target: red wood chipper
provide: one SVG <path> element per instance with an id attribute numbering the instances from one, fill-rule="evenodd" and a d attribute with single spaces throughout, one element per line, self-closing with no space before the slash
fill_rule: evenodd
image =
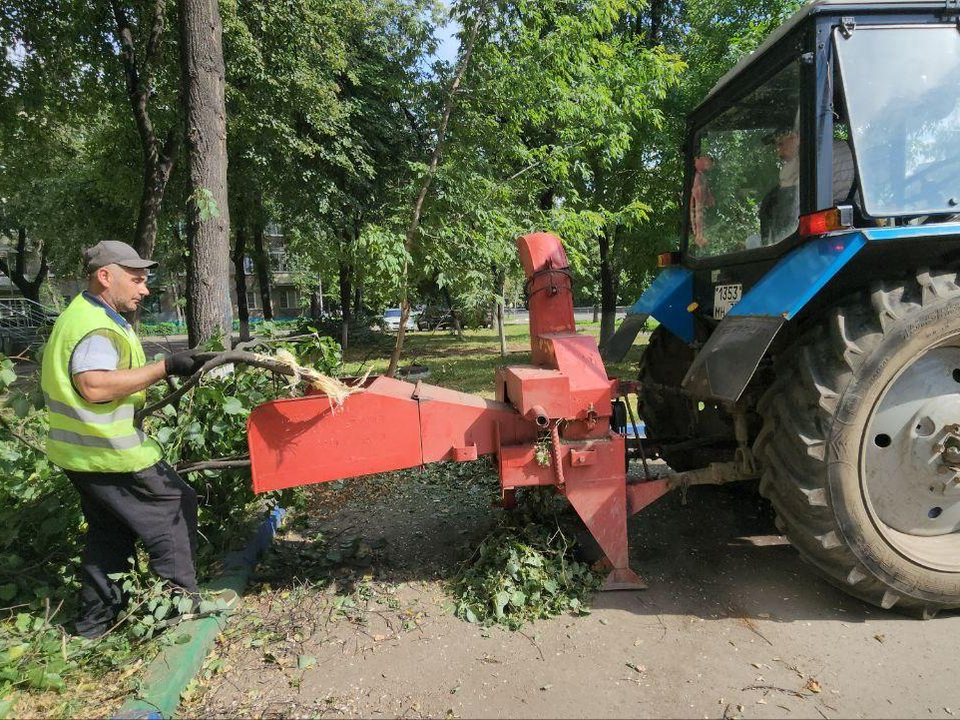
<path id="1" fill-rule="evenodd" d="M 444 461 L 467 461 L 494 454 L 498 465 L 504 507 L 512 505 L 518 487 L 553 486 L 568 499 L 604 553 L 610 570 L 603 589 L 637 589 L 646 585 L 629 567 L 626 518 L 663 495 L 670 487 L 664 479 L 627 482 L 624 422 L 612 423 L 617 399 L 632 386 L 607 376 L 595 338 L 576 332 L 571 281 L 567 259 L 560 240 L 552 234 L 536 233 L 518 238 L 519 255 L 527 278 L 532 365 L 501 368 L 496 373 L 496 402 L 420 382 L 415 384 L 381 376 L 367 378 L 359 391 L 348 396 L 339 408 L 321 393 L 270 402 L 257 407 L 250 415 L 248 430 L 254 490 L 260 492 L 336 480 Z"/>

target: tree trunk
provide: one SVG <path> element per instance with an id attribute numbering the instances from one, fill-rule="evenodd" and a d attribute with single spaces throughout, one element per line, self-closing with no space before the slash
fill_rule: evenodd
<path id="1" fill-rule="evenodd" d="M 160 212 L 167 184 L 172 171 L 179 145 L 179 134 L 172 129 L 161 155 L 157 157 L 157 150 L 155 146 L 149 149 L 144 146 L 144 172 L 143 185 L 134 242 L 134 246 L 141 257 L 148 258 L 152 257 L 158 232 Z"/>
<path id="2" fill-rule="evenodd" d="M 616 274 L 614 266 L 612 249 L 613 239 L 612 234 L 617 230 L 610 231 L 605 229 L 599 236 L 600 255 L 601 307 L 600 348 L 604 348 L 615 331 L 617 293 L 616 285 Z"/>
<path id="3" fill-rule="evenodd" d="M 222 47 L 222 24 L 216 0 L 178 0 L 181 68 L 181 102 L 189 173 L 188 230 L 188 276 L 191 281 L 191 306 L 188 315 L 188 335 L 192 347 L 222 332 L 228 341 L 232 330 L 232 306 L 229 291 L 228 271 L 230 252 L 226 141 L 225 74 Z"/>
<path id="4" fill-rule="evenodd" d="M 595 299 L 593 306 L 593 313 L 592 322 L 597 323 L 599 320 L 600 308 L 599 304 Z"/>
<path id="5" fill-rule="evenodd" d="M 448 124 L 456 99 L 456 95 L 468 67 L 483 16 L 478 10 L 469 38 L 465 46 L 448 93 L 437 132 L 436 139 L 426 173 L 413 205 L 411 220 L 406 232 L 405 243 L 408 258 L 411 255 L 419 233 L 423 205 L 439 163 Z M 397 338 L 386 374 L 389 378 L 395 376 L 402 351 L 406 324 L 410 311 L 410 305 L 407 293 L 407 278 L 408 268 L 405 260 L 403 278 L 400 325 Z"/>
<path id="6" fill-rule="evenodd" d="M 182 323 L 184 319 L 183 309 L 180 304 L 180 289 L 179 282 L 175 281 L 170 281 L 170 289 L 177 322 Z"/>
<path id="7" fill-rule="evenodd" d="M 323 311 L 323 297 L 322 280 L 319 275 L 318 275 L 316 284 L 311 292 L 310 301 L 310 314 L 313 319 L 318 321 L 322 319 Z"/>
<path id="8" fill-rule="evenodd" d="M 498 295 L 495 301 L 494 312 L 494 318 L 497 328 L 500 346 L 500 353 L 502 357 L 506 357 L 507 353 L 504 318 L 504 310 L 506 283 L 506 272 L 502 269 L 495 270 L 495 289 Z"/>
<path id="9" fill-rule="evenodd" d="M 352 310 L 353 317 L 359 317 L 363 315 L 362 301 L 363 299 L 363 284 L 358 276 L 355 280 L 355 284 L 353 294 L 353 312 Z"/>
<path id="10" fill-rule="evenodd" d="M 178 322 L 186 324 L 191 311 L 192 299 L 192 292 L 191 277 L 188 267 L 187 272 L 183 274 L 184 280 L 184 303 L 182 308 L 178 305 Z M 181 248 L 187 247 L 181 232 L 181 223 L 178 218 L 178 222 L 173 224 L 173 233 L 176 247 Z"/>
<path id="11" fill-rule="evenodd" d="M 662 39 L 665 9 L 666 4 L 665 0 L 651 0 L 649 5 L 650 21 L 650 32 L 647 40 L 650 47 L 654 47 L 660 44 Z"/>
<path id="12" fill-rule="evenodd" d="M 249 319 L 249 313 L 246 278 L 244 263 L 247 237 L 245 224 L 239 223 L 236 228 L 236 234 L 233 255 L 234 274 L 239 324 L 240 342 L 250 340 Z"/>
<path id="13" fill-rule="evenodd" d="M 351 301 L 352 289 L 351 280 L 352 270 L 351 266 L 341 260 L 338 267 L 339 273 L 339 294 L 341 310 L 341 344 L 343 351 L 348 348 L 349 340 L 348 340 L 351 317 Z"/>
<path id="14" fill-rule="evenodd" d="M 254 244 L 254 253 L 253 257 L 259 291 L 261 298 L 262 313 L 264 321 L 273 321 L 273 316 L 271 294 L 271 279 L 269 259 L 265 251 L 263 242 L 264 234 L 264 228 L 262 223 L 258 221 L 255 225 L 253 234 Z"/>
<path id="15" fill-rule="evenodd" d="M 458 340 L 463 340 L 463 333 L 459 318 L 453 304 L 451 295 L 448 287 L 445 286 L 442 291 L 450 315 L 453 328 Z"/>
<path id="16" fill-rule="evenodd" d="M 40 303 L 40 288 L 48 273 L 47 250 L 46 245 L 40 246 L 40 265 L 32 281 L 26 278 L 26 250 L 27 232 L 25 227 L 20 227 L 17 232 L 16 258 L 12 268 L 7 258 L 0 258 L 0 272 L 7 276 L 18 289 L 24 297 L 35 302 Z"/>

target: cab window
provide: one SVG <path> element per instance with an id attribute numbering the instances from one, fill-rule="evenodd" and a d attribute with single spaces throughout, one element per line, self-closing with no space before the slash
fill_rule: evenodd
<path id="1" fill-rule="evenodd" d="M 799 63 L 794 61 L 763 84 L 699 130 L 694 138 L 693 181 L 689 198 L 688 251 L 693 256 L 704 257 L 774 245 L 793 235 L 799 225 L 800 145 L 799 120 Z"/>

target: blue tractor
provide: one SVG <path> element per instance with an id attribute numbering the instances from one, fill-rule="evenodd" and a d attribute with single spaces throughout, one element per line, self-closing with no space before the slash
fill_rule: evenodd
<path id="1" fill-rule="evenodd" d="M 648 316 L 660 321 L 641 360 L 639 400 L 650 443 L 671 467 L 698 483 L 755 477 L 776 511 L 778 525 L 804 558 L 834 584 L 867 602 L 925 617 L 960 605 L 960 42 L 959 0 L 876 2 L 820 0 L 804 7 L 721 80 L 689 117 L 686 147 L 685 212 L 682 248 L 660 256 L 661 273 L 634 306 L 604 352 L 612 360 L 624 355 Z"/>

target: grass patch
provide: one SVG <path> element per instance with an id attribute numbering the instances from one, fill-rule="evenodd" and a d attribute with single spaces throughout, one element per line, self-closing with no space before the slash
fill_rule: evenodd
<path id="1" fill-rule="evenodd" d="M 495 393 L 494 374 L 497 367 L 530 364 L 530 340 L 528 324 L 506 324 L 507 356 L 501 356 L 498 333 L 495 329 L 466 330 L 462 341 L 449 331 L 407 333 L 400 367 L 414 363 L 425 365 L 431 370 L 426 382 L 492 399 Z M 344 355 L 344 371 L 348 374 L 361 374 L 371 368 L 374 373 L 386 372 L 396 335 L 383 333 L 376 344 L 351 348 Z M 608 376 L 634 380 L 636 376 L 636 366 L 649 335 L 643 333 L 622 362 L 607 364 Z M 578 323 L 578 329 L 599 339 L 600 323 Z"/>

